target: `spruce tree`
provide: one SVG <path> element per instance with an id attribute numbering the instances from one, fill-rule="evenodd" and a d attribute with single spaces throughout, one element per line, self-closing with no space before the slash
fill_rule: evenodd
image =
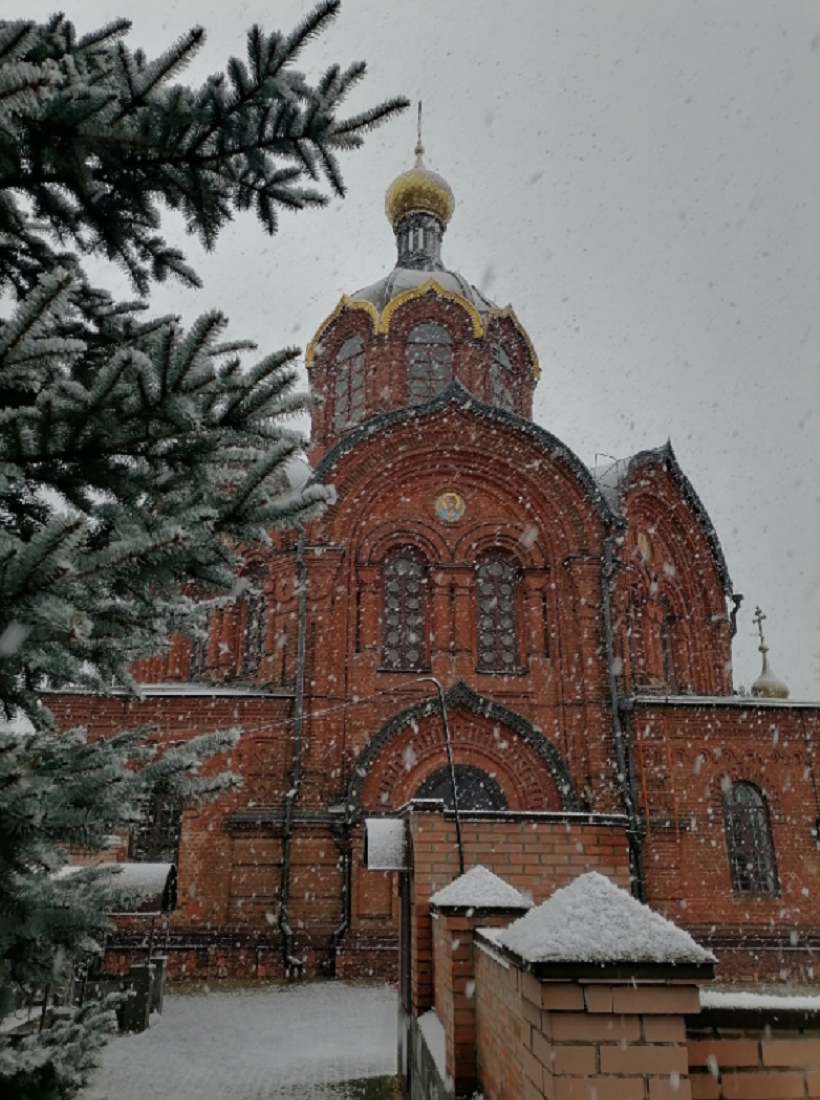
<path id="1" fill-rule="evenodd" d="M 26 722 L 29 734 L 7 727 L 0 735 L 0 1016 L 7 1013 L 15 992 L 41 988 L 65 971 L 77 953 L 100 941 L 110 885 L 90 877 L 54 878 L 67 844 L 100 849 L 107 835 L 127 827 L 152 789 L 196 799 L 218 794 L 234 777 L 201 778 L 200 761 L 231 746 L 236 734 L 217 734 L 150 760 L 140 730 L 89 743 L 82 731 L 53 732 L 41 691 L 73 685 L 101 691 L 113 683 L 130 687 L 129 662 L 162 649 L 174 630 L 193 632 L 202 623 L 203 603 L 191 594 L 230 592 L 243 547 L 268 539 L 271 528 L 295 526 L 321 511 L 333 494 L 326 486 L 283 492 L 282 464 L 305 443 L 287 419 L 308 406 L 295 389 L 297 348 L 246 361 L 253 345 L 225 337 L 226 319 L 216 312 L 202 316 L 186 330 L 176 317 L 149 315 L 146 299 L 153 286 L 171 277 L 197 288 L 198 276 L 162 234 L 162 210 L 181 211 L 189 231 L 212 249 L 222 228 L 237 212 L 252 209 L 266 234 L 276 233 L 280 211 L 320 206 L 345 191 L 337 155 L 360 146 L 365 133 L 407 105 L 398 98 L 346 118 L 341 112 L 345 97 L 364 75 L 364 65 L 333 66 L 314 84 L 294 66 L 302 50 L 333 18 L 339 3 L 327 0 L 290 34 L 249 31 L 246 60 L 234 59 L 197 89 L 175 82 L 204 40 L 204 31 L 195 28 L 153 61 L 126 44 L 127 20 L 81 36 L 62 15 L 45 24 L 0 22 L 0 290 L 5 308 L 0 326 L 0 698 L 7 722 Z M 107 1013 L 95 1006 L 18 1044 L 0 1038 L 0 1088 L 5 1096 L 65 1097 L 85 1080 L 108 1023 Z M 84 256 L 106 257 L 127 271 L 136 297 L 123 303 L 92 283 L 83 267 Z"/>

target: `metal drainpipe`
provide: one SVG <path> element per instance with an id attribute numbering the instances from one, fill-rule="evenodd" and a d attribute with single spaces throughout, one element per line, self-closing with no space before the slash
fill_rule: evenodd
<path id="1" fill-rule="evenodd" d="M 342 899 L 342 915 L 339 923 L 331 935 L 329 955 L 326 966 L 327 977 L 335 978 L 337 957 L 339 945 L 350 924 L 351 916 L 352 862 L 352 855 L 350 835 L 350 823 L 347 817 L 348 812 L 346 807 L 344 821 L 339 828 L 339 833 L 334 836 L 334 841 L 342 856 L 343 864 Z"/>
<path id="2" fill-rule="evenodd" d="M 733 640 L 737 633 L 737 617 L 744 598 L 743 594 L 737 593 L 730 596 L 733 606 L 729 614 L 731 633 L 731 637 Z"/>
<path id="3" fill-rule="evenodd" d="M 445 744 L 450 776 L 456 832 L 456 839 L 459 862 L 459 875 L 464 875 L 464 860 L 458 791 L 448 719 L 445 695 L 441 684 L 437 678 L 432 676 L 419 677 L 416 683 L 429 682 L 434 684 L 437 690 L 443 726 Z"/>
<path id="4" fill-rule="evenodd" d="M 295 685 L 293 731 L 293 761 L 290 790 L 284 796 L 282 840 L 282 867 L 280 883 L 280 901 L 278 925 L 282 939 L 282 952 L 285 971 L 292 969 L 303 970 L 303 963 L 293 956 L 293 931 L 288 920 L 288 910 L 290 875 L 290 859 L 293 813 L 301 782 L 301 766 L 306 640 L 307 574 L 304 554 L 305 548 L 305 531 L 300 527 L 296 551 L 296 573 L 298 596 L 296 681 Z"/>
<path id="5" fill-rule="evenodd" d="M 601 586 L 604 621 L 606 654 L 615 751 L 621 797 L 628 819 L 627 837 L 629 846 L 633 894 L 642 902 L 646 902 L 646 885 L 644 872 L 642 847 L 643 827 L 637 809 L 637 795 L 631 749 L 631 740 L 625 736 L 621 726 L 615 667 L 610 602 L 610 580 L 614 571 L 612 547 L 614 535 L 609 533 L 604 540 L 604 565 L 601 575 Z"/>

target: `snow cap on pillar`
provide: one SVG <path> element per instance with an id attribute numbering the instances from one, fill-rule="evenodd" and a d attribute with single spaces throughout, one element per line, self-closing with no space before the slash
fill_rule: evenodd
<path id="1" fill-rule="evenodd" d="M 688 933 L 635 899 L 627 892 L 596 871 L 580 876 L 567 886 L 556 890 L 550 898 L 513 923 L 495 937 L 498 944 L 527 963 L 568 963 L 579 965 L 657 964 L 671 966 L 709 966 L 716 961 L 712 952 L 699 945 Z"/>
<path id="2" fill-rule="evenodd" d="M 438 909 L 499 910 L 513 912 L 526 911 L 532 908 L 533 903 L 515 888 L 488 869 L 480 865 L 476 865 L 431 896 L 430 905 Z"/>

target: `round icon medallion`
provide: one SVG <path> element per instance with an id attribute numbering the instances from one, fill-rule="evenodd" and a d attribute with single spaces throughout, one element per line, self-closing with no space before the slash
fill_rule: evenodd
<path id="1" fill-rule="evenodd" d="M 435 501 L 435 510 L 440 520 L 449 523 L 457 523 L 464 515 L 466 511 L 466 505 L 462 496 L 455 491 L 449 490 L 440 494 Z"/>

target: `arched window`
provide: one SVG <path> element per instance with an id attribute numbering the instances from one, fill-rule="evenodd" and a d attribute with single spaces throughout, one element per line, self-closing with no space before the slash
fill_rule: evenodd
<path id="1" fill-rule="evenodd" d="M 183 806 L 181 799 L 175 795 L 154 793 L 147 801 L 144 807 L 141 820 L 131 828 L 129 842 L 129 860 L 136 862 L 165 862 L 178 863 L 178 858 Z"/>
<path id="2" fill-rule="evenodd" d="M 417 671 L 427 668 L 426 583 L 425 565 L 420 556 L 410 550 L 403 550 L 387 559 L 384 570 L 383 629 L 382 636 L 382 664 L 384 668 L 401 671 Z"/>
<path id="3" fill-rule="evenodd" d="M 762 896 L 778 894 L 779 889 L 774 848 L 765 797 L 756 786 L 747 782 L 739 782 L 729 785 L 724 792 L 724 823 L 733 893 L 743 895 Z"/>
<path id="4" fill-rule="evenodd" d="M 514 401 L 511 387 L 513 368 L 507 352 L 500 343 L 494 343 L 493 348 L 493 359 L 490 370 L 491 380 L 491 399 L 494 406 L 510 411 L 514 411 Z"/>
<path id="5" fill-rule="evenodd" d="M 334 424 L 338 431 L 362 421 L 365 409 L 365 368 L 364 341 L 362 337 L 357 335 L 350 338 L 344 342 L 336 357 Z"/>
<path id="6" fill-rule="evenodd" d="M 460 810 L 506 810 L 508 806 L 507 800 L 501 787 L 493 777 L 480 769 L 470 765 L 457 764 L 454 766 Z M 415 797 L 421 799 L 438 799 L 444 802 L 447 809 L 453 809 L 452 783 L 449 766 L 436 771 L 425 779 L 417 790 Z"/>
<path id="7" fill-rule="evenodd" d="M 476 601 L 478 653 L 478 666 L 481 671 L 512 672 L 519 668 L 518 649 L 518 611 L 517 572 L 513 564 L 504 558 L 490 557 L 479 561 L 476 570 L 477 596 Z"/>
<path id="8" fill-rule="evenodd" d="M 451 338 L 446 328 L 434 323 L 426 323 L 413 327 L 408 336 L 407 347 L 408 399 L 410 404 L 418 404 L 426 401 L 445 389 L 452 380 L 453 355 Z"/>
<path id="9" fill-rule="evenodd" d="M 665 600 L 661 600 L 660 606 L 662 615 L 659 626 L 660 644 L 663 667 L 663 678 L 667 693 L 676 694 L 680 688 L 675 658 L 674 638 L 673 629 L 674 618 L 668 605 Z"/>
<path id="10" fill-rule="evenodd" d="M 209 616 L 202 633 L 192 638 L 190 645 L 189 681 L 200 682 L 204 680 L 207 672 L 210 641 L 211 620 Z"/>
<path id="11" fill-rule="evenodd" d="M 242 673 L 247 676 L 256 672 L 265 654 L 267 619 L 267 601 L 263 592 L 249 596 L 245 602 L 246 609 L 242 653 Z"/>

